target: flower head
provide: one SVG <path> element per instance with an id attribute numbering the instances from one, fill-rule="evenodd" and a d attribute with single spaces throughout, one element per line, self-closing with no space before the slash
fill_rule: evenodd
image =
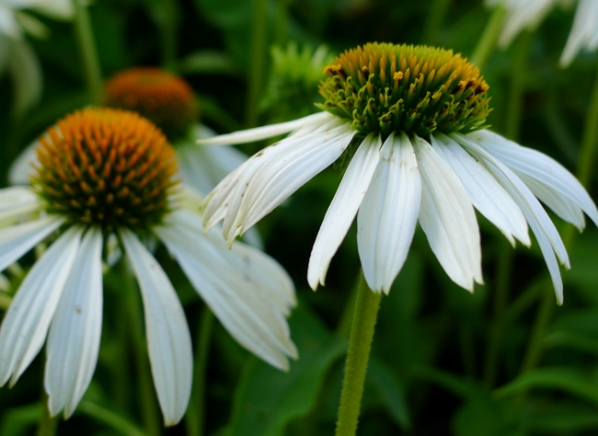
<path id="1" fill-rule="evenodd" d="M 529 246 L 528 223 L 534 232 L 549 268 L 559 304 L 562 300 L 562 283 L 557 260 L 569 267 L 568 255 L 556 228 L 539 202 L 538 197 L 558 215 L 582 229 L 584 225 L 583 211 L 598 223 L 598 211 L 587 193 L 569 172 L 549 157 L 514 143 L 484 128 L 485 116 L 488 112 L 487 86 L 474 66 L 450 51 L 426 47 L 385 44 L 368 44 L 342 54 L 326 70 L 330 76 L 319 88 L 327 100 L 321 107 L 326 111 L 293 121 L 234 133 L 202 141 L 206 143 L 239 143 L 263 139 L 291 132 L 288 137 L 256 154 L 219 184 L 205 201 L 204 224 L 208 229 L 221 220 L 223 235 L 229 244 L 310 179 L 340 157 L 349 155 L 350 161 L 315 241 L 308 268 L 308 280 L 313 289 L 324 282 L 329 264 L 356 215 L 359 254 L 367 283 L 372 290 L 388 292 L 405 261 L 418 222 L 427 236 L 431 249 L 450 278 L 465 289 L 472 290 L 475 282 L 482 283 L 480 238 L 474 207 L 500 230 L 513 245 L 516 239 Z"/>
<path id="2" fill-rule="evenodd" d="M 25 277 L 0 327 L 0 384 L 15 383 L 40 350 L 47 336 L 47 356 L 44 385 L 49 397 L 49 410 L 53 416 L 63 410 L 66 417 L 71 415 L 90 383 L 97 360 L 102 322 L 102 254 L 104 242 L 114 234 L 120 241 L 139 283 L 144 305 L 149 356 L 159 402 L 167 425 L 178 423 L 185 411 L 191 390 L 192 366 L 191 341 L 183 309 L 167 276 L 140 238 L 150 235 L 162 241 L 187 275 L 191 283 L 227 329 L 242 345 L 276 367 L 288 368 L 287 356 L 296 357 L 297 352 L 290 338 L 285 316 L 294 302 L 294 289 L 289 277 L 277 263 L 259 251 L 241 244 L 231 252 L 221 239 L 203 232 L 201 217 L 182 208 L 183 190 L 176 178 L 177 168 L 174 150 L 155 126 L 137 114 L 113 109 L 85 109 L 60 121 L 39 140 L 32 187 L 16 187 L 0 190 L 0 219 L 15 218 L 15 223 L 0 230 L 0 272 L 53 233 L 57 238 Z"/>
<path id="3" fill-rule="evenodd" d="M 186 135 L 191 126 L 198 116 L 197 104 L 191 88 L 182 78 L 158 68 L 146 67 L 126 70 L 115 75 L 106 84 L 106 91 L 105 102 L 107 106 L 119 108 L 137 112 L 157 125 L 171 141 Z"/>

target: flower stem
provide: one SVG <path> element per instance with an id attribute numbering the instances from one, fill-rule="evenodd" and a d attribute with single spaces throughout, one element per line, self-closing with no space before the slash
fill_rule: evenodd
<path id="1" fill-rule="evenodd" d="M 37 429 L 36 436 L 55 436 L 57 432 L 57 428 L 58 422 L 56 417 L 51 417 L 48 407 L 48 396 L 44 389 L 41 390 L 43 391 L 41 400 L 43 412 Z"/>
<path id="2" fill-rule="evenodd" d="M 470 62 L 481 68 L 485 63 L 488 57 L 496 45 L 500 32 L 501 32 L 506 12 L 504 8 L 500 6 L 494 7 L 494 9 L 481 37 L 470 58 Z"/>
<path id="3" fill-rule="evenodd" d="M 74 0 L 75 12 L 75 19 L 74 21 L 76 34 L 82 59 L 86 82 L 91 102 L 97 104 L 101 101 L 103 85 L 102 84 L 102 76 L 90 19 L 87 9 L 82 0 Z"/>
<path id="4" fill-rule="evenodd" d="M 143 424 L 145 431 L 148 436 L 159 436 L 161 433 L 161 428 L 158 416 L 159 416 L 156 404 L 152 378 L 150 372 L 147 349 L 145 345 L 145 337 L 143 333 L 143 322 L 141 314 L 141 307 L 139 293 L 131 270 L 126 262 L 124 257 L 120 262 L 121 266 L 120 270 L 123 281 L 124 290 L 129 307 L 130 326 L 135 357 L 136 371 L 139 382 L 139 402 L 141 410 Z"/>
<path id="5" fill-rule="evenodd" d="M 527 63 L 533 35 L 532 32 L 524 31 L 517 45 L 513 63 L 512 73 L 509 92 L 509 98 L 504 131 L 506 136 L 513 141 L 517 141 L 519 134 L 521 122 L 521 116 L 525 76 L 527 68 Z"/>
<path id="6" fill-rule="evenodd" d="M 597 73 L 588 110 L 586 117 L 578 163 L 577 175 L 580 182 L 587 188 L 590 186 L 591 177 L 594 170 L 596 154 L 596 149 L 598 146 L 598 73 Z"/>
<path id="7" fill-rule="evenodd" d="M 436 45 L 438 40 L 439 31 L 442 27 L 443 21 L 447 11 L 449 8 L 452 0 L 434 0 L 432 4 L 429 8 L 429 12 L 426 19 L 422 40 L 427 44 Z"/>
<path id="8" fill-rule="evenodd" d="M 360 274 L 360 283 L 350 335 L 350 339 L 346 364 L 335 436 L 353 436 L 356 432 L 367 367 L 375 325 L 381 299 L 381 294 L 370 291 L 362 274 Z"/>
<path id="9" fill-rule="evenodd" d="M 211 335 L 214 317 L 213 313 L 207 305 L 205 305 L 202 312 L 198 332 L 198 338 L 196 346 L 196 355 L 194 365 L 193 383 L 194 383 L 191 397 L 187 411 L 185 416 L 185 420 L 188 436 L 203 436 L 204 432 L 205 410 L 205 397 L 206 375 Z"/>
<path id="10" fill-rule="evenodd" d="M 262 87 L 266 60 L 267 40 L 266 30 L 268 26 L 267 13 L 268 0 L 254 0 L 253 5 L 251 55 L 251 65 L 249 73 L 249 85 L 246 109 L 246 127 L 253 127 L 257 124 L 258 116 L 258 105 Z"/>

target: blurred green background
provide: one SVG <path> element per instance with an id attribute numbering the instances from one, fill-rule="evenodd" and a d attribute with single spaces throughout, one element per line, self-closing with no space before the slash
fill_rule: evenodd
<path id="1" fill-rule="evenodd" d="M 389 296 L 383 298 L 373 345 L 358 435 L 470 436 L 537 435 L 598 435 L 598 231 L 592 225 L 570 245 L 571 271 L 564 272 L 565 304 L 557 308 L 548 276 L 535 239 L 531 249 L 512 248 L 501 234 L 478 214 L 482 230 L 484 286 L 477 286 L 473 296 L 455 285 L 445 275 L 430 250 L 422 232 L 418 229 L 409 257 Z M 89 10 L 104 78 L 133 66 L 162 66 L 185 77 L 197 93 L 203 123 L 220 132 L 292 119 L 316 110 L 318 74 L 304 62 L 322 44 L 323 60 L 357 45 L 371 41 L 438 45 L 471 56 L 492 13 L 480 0 L 186 0 L 100 0 L 90 3 Z M 286 374 L 272 368 L 242 349 L 207 312 L 183 274 L 162 247 L 156 254 L 179 292 L 194 339 L 209 338 L 207 352 L 195 360 L 206 365 L 205 404 L 195 400 L 180 425 L 161 431 L 166 435 L 332 435 L 337 411 L 354 285 L 359 269 L 354 226 L 333 260 L 325 287 L 313 293 L 306 282 L 307 262 L 317 231 L 340 180 L 339 170 L 329 167 L 258 224 L 268 252 L 286 268 L 296 284 L 299 303 L 290 320 L 292 336 L 301 355 Z M 492 96 L 491 129 L 550 155 L 574 172 L 592 88 L 598 69 L 598 53 L 582 53 L 567 70 L 557 65 L 573 20 L 573 10 L 553 9 L 535 33 L 521 34 L 507 50 L 493 50 L 482 70 Z M 105 306 L 100 359 L 90 388 L 71 420 L 59 422 L 58 435 L 141 435 L 149 433 L 139 402 L 157 400 L 139 384 L 132 349 L 145 344 L 132 344 L 124 333 L 128 320 L 120 311 L 122 296 L 115 273 L 105 276 Z M 43 95 L 39 104 L 18 118 L 11 111 L 14 87 L 9 75 L 0 76 L 0 173 L 5 174 L 16 155 L 58 118 L 89 103 L 73 24 L 41 18 L 52 32 L 47 40 L 30 39 L 43 68 Z M 43 356 L 42 352 L 13 389 L 0 389 L 0 436 L 33 435 L 42 413 Z M 551 304 L 545 329 L 537 320 L 540 306 Z M 15 290 L 23 272 L 10 271 L 11 291 Z M 250 144 L 240 149 L 250 154 L 265 144 Z M 21 264 L 25 270 L 32 265 L 33 255 Z M 557 227 L 564 231 L 565 225 L 555 216 Z M 587 189 L 596 194 L 596 179 Z"/>

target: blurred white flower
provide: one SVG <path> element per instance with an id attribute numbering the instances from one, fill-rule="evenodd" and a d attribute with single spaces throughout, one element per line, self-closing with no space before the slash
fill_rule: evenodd
<path id="1" fill-rule="evenodd" d="M 36 168 L 32 178 L 32 187 L 14 187 L 0 190 L 0 218 L 21 217 L 21 222 L 0 229 L 0 272 L 53 233 L 57 238 L 34 265 L 21 284 L 0 327 L 0 384 L 14 384 L 38 353 L 47 337 L 47 356 L 44 382 L 50 413 L 56 416 L 62 409 L 66 418 L 72 414 L 91 381 L 97 361 L 102 324 L 102 247 L 112 234 L 117 236 L 137 278 L 143 299 L 148 349 L 155 387 L 166 425 L 176 425 L 186 410 L 192 383 L 192 346 L 184 312 L 174 288 L 162 268 L 141 241 L 150 234 L 162 241 L 179 264 L 193 286 L 230 334 L 244 347 L 277 368 L 288 370 L 288 357 L 297 358 L 297 351 L 291 339 L 286 317 L 295 303 L 294 286 L 283 268 L 266 254 L 240 243 L 232 252 L 218 235 L 205 234 L 200 215 L 184 209 L 177 179 L 177 167 L 174 150 L 155 126 L 135 113 L 111 109 L 87 109 L 61 120 L 39 140 Z"/>
<path id="2" fill-rule="evenodd" d="M 517 35 L 524 29 L 533 30 L 541 23 L 552 8 L 558 4 L 566 6 L 572 4 L 575 0 L 486 0 L 486 5 L 495 6 L 499 5 L 505 8 L 506 12 L 505 24 L 499 40 L 499 46 L 507 47 Z M 598 0 L 578 0 L 574 22 L 559 63 L 564 67 L 569 65 L 582 48 L 593 52 L 598 46 Z"/>
<path id="3" fill-rule="evenodd" d="M 369 44 L 343 53 L 327 68 L 330 77 L 319 86 L 327 102 L 320 106 L 325 111 L 296 120 L 233 133 L 199 142 L 207 144 L 253 142 L 291 132 L 289 136 L 257 153 L 221 182 L 205 201 L 204 224 L 207 230 L 223 220 L 222 232 L 229 245 L 240 235 L 279 205 L 302 185 L 346 153 L 350 160 L 336 194 L 327 212 L 313 247 L 308 268 L 308 281 L 313 289 L 324 282 L 330 262 L 357 214 L 358 250 L 367 284 L 375 292 L 388 291 L 405 262 L 418 221 L 426 235 L 431 248 L 447 274 L 456 284 L 471 291 L 475 282 L 482 283 L 480 237 L 474 207 L 500 230 L 514 246 L 516 239 L 529 247 L 528 223 L 535 234 L 551 275 L 558 302 L 563 303 L 562 283 L 557 260 L 569 268 L 568 255 L 556 228 L 540 203 L 538 197 L 558 215 L 581 230 L 585 226 L 583 211 L 598 224 L 598 210 L 583 187 L 566 169 L 544 154 L 521 146 L 483 128 L 488 109 L 487 86 L 474 66 L 450 51 L 426 47 L 385 44 Z"/>
<path id="4" fill-rule="evenodd" d="M 20 116 L 40 100 L 42 89 L 42 75 L 40 66 L 34 51 L 25 39 L 25 33 L 41 38 L 46 37 L 49 32 L 45 25 L 35 17 L 22 9 L 28 9 L 57 20 L 67 20 L 72 18 L 74 9 L 71 0 L 0 0 L 0 76 L 6 70 L 11 75 L 14 85 L 14 96 L 13 111 L 16 116 Z"/>

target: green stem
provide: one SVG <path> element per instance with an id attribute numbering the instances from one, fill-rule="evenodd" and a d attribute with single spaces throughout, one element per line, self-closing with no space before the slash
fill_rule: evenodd
<path id="1" fill-rule="evenodd" d="M 598 73 L 597 73 L 588 110 L 586 116 L 585 124 L 581 144 L 577 174 L 579 181 L 587 188 L 589 188 L 592 174 L 595 170 L 596 149 L 598 146 Z"/>
<path id="2" fill-rule="evenodd" d="M 532 329 L 532 333 L 521 368 L 520 373 L 523 374 L 528 372 L 536 366 L 540 359 L 545 337 L 555 305 L 555 299 L 552 291 L 545 288 L 542 297 L 541 304 Z"/>
<path id="3" fill-rule="evenodd" d="M 91 101 L 96 104 L 100 103 L 103 93 L 102 76 L 90 19 L 87 9 L 82 0 L 74 0 L 75 12 L 75 19 L 74 21 L 76 34 L 82 59 L 86 83 Z"/>
<path id="4" fill-rule="evenodd" d="M 452 0 L 434 0 L 432 4 L 429 8 L 429 12 L 424 27 L 423 40 L 426 44 L 435 45 L 438 40 L 439 29 L 441 29 L 446 13 L 450 6 Z"/>
<path id="5" fill-rule="evenodd" d="M 176 59 L 177 37 L 177 16 L 178 12 L 176 3 L 172 0 L 162 0 L 163 10 L 162 22 L 160 26 L 162 37 L 162 64 L 164 68 L 171 69 L 175 64 Z"/>
<path id="6" fill-rule="evenodd" d="M 345 366 L 345 370 L 335 436 L 353 436 L 356 432 L 367 367 L 375 325 L 382 295 L 371 291 L 362 275 L 361 275 L 358 295 L 350 335 L 348 353 Z"/>
<path id="7" fill-rule="evenodd" d="M 194 364 L 193 387 L 188 409 L 185 416 L 185 420 L 188 436 L 203 436 L 204 432 L 205 412 L 205 402 L 206 376 L 210 342 L 214 316 L 209 307 L 205 305 L 202 312 L 198 333 L 198 338 L 196 346 L 196 355 Z"/>
<path id="8" fill-rule="evenodd" d="M 503 324 L 503 319 L 507 306 L 509 294 L 513 252 L 511 246 L 503 243 L 499 253 L 496 271 L 496 288 L 494 294 L 494 313 L 490 328 L 486 353 L 484 373 L 484 380 L 487 387 L 491 388 L 495 385 L 497 376 L 499 355 Z"/>
<path id="9" fill-rule="evenodd" d="M 246 112 L 246 127 L 253 127 L 257 124 L 258 118 L 258 107 L 264 75 L 266 59 L 267 43 L 267 29 L 268 25 L 267 16 L 267 12 L 268 0 L 254 0 L 252 23 L 251 60 L 249 75 L 249 85 Z"/>
<path id="10" fill-rule="evenodd" d="M 527 68 L 527 63 L 533 35 L 532 32 L 525 31 L 518 42 L 514 58 L 509 93 L 509 98 L 505 124 L 505 135 L 513 141 L 517 141 L 519 134 L 521 122 L 521 116 L 525 76 Z"/>
<path id="11" fill-rule="evenodd" d="M 123 286 L 129 308 L 129 312 L 131 336 L 135 355 L 136 371 L 139 382 L 139 402 L 145 431 L 148 436 L 159 436 L 161 432 L 161 427 L 159 419 L 159 414 L 155 398 L 153 383 L 150 371 L 145 336 L 143 332 L 143 326 L 142 311 L 138 289 L 132 273 L 124 257 L 121 261 L 121 274 L 123 281 Z"/>
<path id="12" fill-rule="evenodd" d="M 506 12 L 504 8 L 500 6 L 495 7 L 482 35 L 469 60 L 474 64 L 480 68 L 484 65 L 489 55 L 495 47 L 502 29 L 503 24 Z"/>
<path id="13" fill-rule="evenodd" d="M 55 436 L 57 432 L 58 421 L 56 417 L 51 417 L 50 414 L 47 403 L 48 403 L 48 396 L 44 389 L 43 390 L 41 402 L 42 402 L 42 414 L 37 430 L 36 436 Z"/>

